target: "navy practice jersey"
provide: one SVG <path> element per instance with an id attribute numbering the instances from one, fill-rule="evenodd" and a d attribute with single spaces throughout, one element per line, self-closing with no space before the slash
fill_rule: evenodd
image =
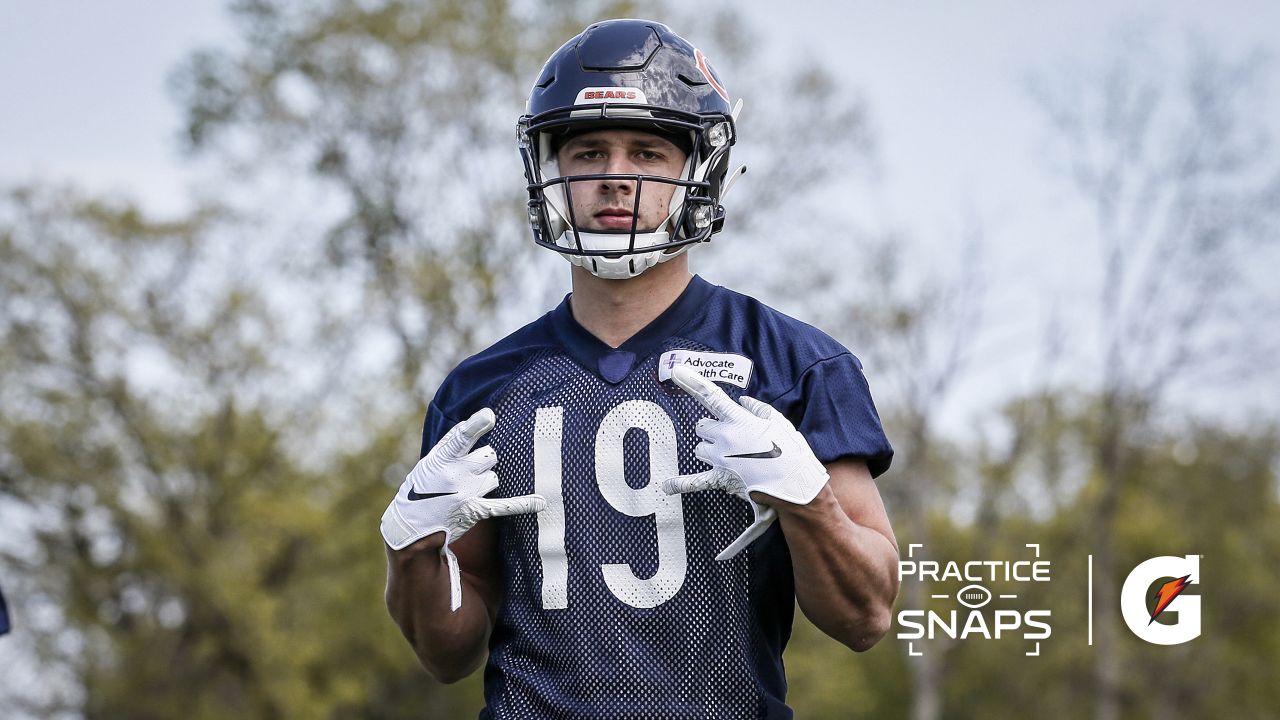
<path id="1" fill-rule="evenodd" d="M 714 558 L 752 522 L 747 502 L 716 490 L 667 497 L 659 486 L 664 478 L 708 469 L 693 456 L 696 421 L 708 413 L 669 380 L 672 365 L 685 362 L 718 381 L 733 399 L 745 394 L 772 404 L 798 428 L 823 463 L 848 456 L 865 458 L 874 477 L 887 469 L 892 455 L 857 358 L 828 336 L 757 301 L 695 277 L 673 305 L 618 349 L 608 347 L 573 320 L 567 297 L 556 309 L 464 362 L 448 376 L 428 410 L 422 447 L 424 456 L 452 426 L 485 406 L 494 409 L 497 424 L 486 439 L 497 451 L 499 485 L 492 498 L 540 493 L 548 502 L 543 513 L 496 519 L 501 557 L 502 597 L 485 672 L 485 719 L 600 718 L 789 718 L 782 658 L 793 620 L 794 588 L 788 548 L 777 524 L 734 559 L 719 563 Z"/>

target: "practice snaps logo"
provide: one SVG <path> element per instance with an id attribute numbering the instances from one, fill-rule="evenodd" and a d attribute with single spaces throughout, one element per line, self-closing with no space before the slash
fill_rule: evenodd
<path id="1" fill-rule="evenodd" d="M 1039 544 L 1027 544 L 1027 548 L 1034 550 L 1034 559 L 1011 560 L 973 560 L 962 563 L 951 561 L 945 563 L 915 558 L 915 551 L 923 544 L 909 544 L 908 559 L 899 561 L 899 580 L 910 579 L 930 583 L 943 590 L 949 582 L 959 588 L 953 593 L 931 593 L 932 600 L 953 600 L 960 607 L 944 612 L 928 609 L 904 609 L 897 613 L 898 630 L 896 638 L 908 641 L 908 655 L 923 655 L 923 647 L 917 650 L 914 641 L 935 639 L 941 637 L 964 640 L 975 638 L 990 639 L 1017 638 L 1029 643 L 1024 655 L 1039 656 L 1040 642 L 1051 636 L 1050 609 L 1025 609 L 1016 607 L 1020 594 L 1011 592 L 996 594 L 989 586 L 998 584 L 1005 590 L 1011 584 L 1030 584 L 1050 582 L 1051 562 L 1040 558 Z"/>
<path id="2" fill-rule="evenodd" d="M 1162 556 L 1149 559 L 1136 566 L 1126 579 L 1121 589 L 1121 607 L 1123 619 L 1133 633 L 1147 642 L 1160 645 L 1173 645 L 1187 642 L 1201 635 L 1201 597 L 1195 594 L 1183 594 L 1188 587 L 1199 584 L 1199 555 L 1189 555 L 1184 557 Z"/>

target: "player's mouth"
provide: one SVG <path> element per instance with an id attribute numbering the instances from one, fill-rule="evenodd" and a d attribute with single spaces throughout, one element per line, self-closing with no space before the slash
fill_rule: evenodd
<path id="1" fill-rule="evenodd" d="M 633 223 L 633 215 L 630 210 L 619 208 L 607 208 L 594 214 L 595 221 L 604 229 L 615 230 L 630 230 Z"/>

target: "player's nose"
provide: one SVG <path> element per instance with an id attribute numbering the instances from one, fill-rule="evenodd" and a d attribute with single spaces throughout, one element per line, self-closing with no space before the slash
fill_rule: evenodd
<path id="1" fill-rule="evenodd" d="M 610 153 L 603 172 L 607 174 L 621 176 L 633 176 L 639 174 L 639 170 L 625 153 Z M 634 190 L 636 183 L 635 179 L 624 177 L 601 179 L 601 189 L 615 191 L 630 192 Z"/>
<path id="2" fill-rule="evenodd" d="M 636 184 L 634 180 L 617 178 L 611 178 L 600 180 L 600 188 L 603 194 L 609 195 L 613 194 L 632 195 Z"/>

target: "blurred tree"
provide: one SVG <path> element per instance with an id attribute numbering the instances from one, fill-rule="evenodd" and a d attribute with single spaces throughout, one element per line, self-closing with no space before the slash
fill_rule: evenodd
<path id="1" fill-rule="evenodd" d="M 236 48 L 196 53 L 174 76 L 190 149 L 233 174 L 225 199 L 246 214 L 231 219 L 209 210 L 162 222 L 129 205 L 48 189 L 7 190 L 0 202 L 0 502 L 24 508 L 32 542 L 0 557 L 9 596 L 53 675 L 61 668 L 73 687 L 28 712 L 96 717 L 337 717 L 475 717 L 480 678 L 444 689 L 427 679 L 382 609 L 383 564 L 375 526 L 390 489 L 412 461 L 423 398 L 452 363 L 527 314 L 528 298 L 545 299 L 564 263 L 532 251 L 523 221 L 521 173 L 509 134 L 536 66 L 552 47 L 598 16 L 632 13 L 626 3 L 577 4 L 239 1 L 232 8 L 242 36 Z M 1059 577 L 1082 577 L 1085 553 L 1108 551 L 1094 608 L 1108 613 L 1119 580 L 1138 559 L 1170 552 L 1170 536 L 1211 557 L 1204 642 L 1170 654 L 1113 632 L 1105 668 L 1083 643 L 1082 603 L 1058 584 L 1029 600 L 1054 610 L 1055 637 L 1039 662 L 1011 663 L 1007 645 L 961 642 L 944 651 L 933 675 L 908 664 L 891 642 L 856 657 L 801 621 L 787 656 L 795 704 L 804 718 L 884 717 L 910 705 L 961 717 L 1078 714 L 1079 697 L 1103 679 L 1101 714 L 1267 717 L 1280 703 L 1269 674 L 1280 661 L 1272 574 L 1257 570 L 1280 561 L 1276 490 L 1277 433 L 1267 425 L 1240 432 L 1191 423 L 1169 425 L 1165 390 L 1203 359 L 1211 324 L 1243 305 L 1233 292 L 1243 244 L 1272 226 L 1276 187 L 1245 111 L 1252 65 L 1199 57 L 1178 104 L 1158 102 L 1160 83 L 1132 68 L 1108 76 L 1099 95 L 1087 86 L 1043 95 L 1066 145 L 1073 181 L 1096 209 L 1107 280 L 1098 306 L 1106 377 L 1097 393 L 1049 388 L 1003 409 L 1007 442 L 955 448 L 930 425 L 962 367 L 964 330 L 976 323 L 977 273 L 915 294 L 899 283 L 892 256 L 861 276 L 883 292 L 849 302 L 837 237 L 853 236 L 841 216 L 813 211 L 818 183 L 872 160 L 864 108 L 813 65 L 775 71 L 751 30 L 716 13 L 673 25 L 693 38 L 713 27 L 713 55 L 749 103 L 740 154 L 753 168 L 731 200 L 729 230 L 709 248 L 712 263 L 751 258 L 750 268 L 724 272 L 782 300 L 812 298 L 812 321 L 850 342 L 889 392 L 884 414 L 901 457 L 884 489 L 902 537 L 945 553 L 1011 555 L 1025 542 L 1041 542 Z M 814 260 L 798 283 L 791 263 L 759 263 L 762 246 L 776 258 L 783 227 L 788 250 Z M 958 499 L 977 508 L 971 522 L 951 512 Z"/>
<path id="2" fill-rule="evenodd" d="M 1228 59 L 1202 45 L 1192 45 L 1184 71 L 1170 74 L 1143 37 L 1124 38 L 1125 52 L 1097 71 L 1083 75 L 1065 72 L 1053 81 L 1042 78 L 1032 87 L 1054 130 L 1065 175 L 1092 215 L 1101 265 L 1101 283 L 1092 310 L 1096 315 L 1101 424 L 1087 450 L 1099 481 L 1091 487 L 1093 539 L 1097 560 L 1096 617 L 1095 718 L 1106 720 L 1119 718 L 1123 689 L 1131 672 L 1121 662 L 1117 644 L 1118 619 L 1112 599 L 1118 595 L 1117 522 L 1124 481 L 1149 482 L 1129 470 L 1143 459 L 1132 451 L 1135 438 L 1150 432 L 1178 383 L 1206 384 L 1234 380 L 1259 365 L 1258 338 L 1275 339 L 1255 330 L 1267 323 L 1257 311 L 1258 292 L 1249 271 L 1259 252 L 1268 252 L 1280 215 L 1280 165 L 1270 150 L 1266 127 L 1258 113 L 1262 64 L 1255 54 Z"/>
<path id="3" fill-rule="evenodd" d="M 816 300 L 813 321 L 836 336 L 847 339 L 866 367 L 886 427 L 895 446 L 895 463 L 878 483 L 892 517 L 903 555 L 906 543 L 921 543 L 931 559 L 939 549 L 931 530 L 940 518 L 950 517 L 958 494 L 964 490 L 982 492 L 983 484 L 968 482 L 965 454 L 942 436 L 935 424 L 953 389 L 963 381 L 965 367 L 975 351 L 971 341 L 979 335 L 986 287 L 982 269 L 983 233 L 975 221 L 962 231 L 956 246 L 960 260 L 938 276 L 912 277 L 905 272 L 908 244 L 900 233 L 889 233 L 863 244 L 858 283 L 849 283 L 848 270 L 843 264 L 803 268 L 806 288 Z M 941 716 L 949 644 L 937 641 L 926 654 L 905 658 L 911 690 L 907 704 L 912 720 L 933 720 Z M 900 606 L 919 609 L 930 605 L 928 583 L 907 578 L 900 591 Z"/>
<path id="4" fill-rule="evenodd" d="M 444 716 L 476 709 L 476 692 L 432 697 L 406 645 L 387 621 L 380 597 L 383 577 L 376 527 L 384 480 L 367 469 L 396 452 L 399 442 L 373 443 L 319 471 L 307 467 L 307 439 L 317 424 L 305 407 L 284 407 L 262 389 L 288 382 L 290 368 L 277 362 L 272 344 L 280 321 L 253 286 L 233 278 L 238 269 L 224 264 L 213 228 L 218 216 L 206 212 L 175 222 L 153 221 L 128 204 L 86 200 L 70 192 L 18 189 L 0 199 L 0 294 L 3 303 L 0 440 L 4 502 L 25 505 L 34 525 L 32 544 L 0 557 L 0 565 L 20 570 L 22 594 L 13 601 L 29 609 L 42 661 L 65 671 L 76 687 L 45 707 L 28 697 L 32 713 L 43 716 L 61 707 L 87 717 L 170 718 L 177 707 L 188 717 L 420 717 L 427 709 Z"/>
<path id="5" fill-rule="evenodd" d="M 555 46 L 596 18 L 632 14 L 629 3 L 426 3 L 323 0 L 303 4 L 247 0 L 230 6 L 241 36 L 233 48 L 195 52 L 172 77 L 173 90 L 186 112 L 187 149 L 228 174 L 217 203 L 235 212 L 202 210 L 177 221 L 158 221 L 131 205 L 48 188 L 19 188 L 0 198 L 0 302 L 3 308 L 0 378 L 0 501 L 30 517 L 32 542 L 0 563 L 20 571 L 10 601 L 35 611 L 31 628 L 44 664 L 63 669 L 70 687 L 50 697 L 30 698 L 29 713 L 101 717 L 228 717 L 473 717 L 481 702 L 478 675 L 447 689 L 425 678 L 382 607 L 383 561 L 375 526 L 390 489 L 412 463 L 425 398 L 444 371 L 512 323 L 528 321 L 529 298 L 544 300 L 564 262 L 532 251 L 523 214 L 523 180 L 510 133 L 538 64 Z M 822 109 L 845 140 L 858 140 L 857 113 L 822 95 L 831 80 L 809 66 L 776 102 Z M 752 57 L 741 25 L 700 20 L 695 27 L 716 27 L 726 56 Z M 790 160 L 781 152 L 771 162 L 785 172 Z M 754 191 L 762 208 L 772 187 Z"/>
<path id="6" fill-rule="evenodd" d="M 1116 641 L 1121 664 L 1134 670 L 1124 676 L 1120 707 L 1123 717 L 1271 717 L 1280 705 L 1280 691 L 1270 679 L 1280 656 L 1277 609 L 1280 580 L 1264 570 L 1280 560 L 1280 427 L 1260 422 L 1236 431 L 1192 421 L 1131 439 L 1128 451 L 1143 461 L 1127 467 L 1118 504 L 1123 522 L 1115 536 L 1120 581 L 1137 562 L 1161 554 L 1204 554 L 1202 584 L 1191 591 L 1204 594 L 1203 636 L 1177 648 L 1151 645 L 1125 631 Z M 1001 443 L 983 439 L 971 447 L 950 449 L 948 467 L 959 468 L 960 483 L 940 483 L 943 494 L 956 498 L 973 492 L 968 483 L 982 485 L 975 518 L 959 517 L 943 501 L 934 506 L 929 518 L 930 558 L 939 561 L 1026 557 L 1025 543 L 1039 543 L 1042 558 L 1051 561 L 1051 583 L 989 583 L 991 591 L 1017 593 L 1016 608 L 1050 610 L 1053 632 L 1035 657 L 1025 657 L 1016 635 L 997 641 L 974 636 L 961 642 L 941 638 L 916 644 L 925 656 L 939 655 L 939 714 L 961 720 L 1023 716 L 1074 717 L 1093 681 L 1093 649 L 1087 645 L 1086 558 L 1097 550 L 1093 534 L 1094 493 L 1101 480 L 1087 452 L 1106 420 L 1097 394 L 1045 390 L 1007 402 L 996 415 L 1007 430 Z M 820 719 L 907 717 L 918 711 L 915 673 L 899 642 L 886 642 L 861 657 L 832 651 L 812 626 L 799 621 L 794 642 L 807 650 L 787 659 L 797 716 Z M 937 603 L 934 608 L 944 614 L 955 605 Z M 958 583 L 940 589 L 954 593 Z"/>
<path id="7" fill-rule="evenodd" d="M 494 330 L 494 315 L 548 291 L 547 263 L 528 240 L 521 166 L 514 145 L 514 128 L 531 80 L 548 53 L 595 18 L 629 14 L 627 2 L 481 3 L 323 0 L 301 3 L 241 0 L 229 6 L 241 39 L 236 47 L 195 52 L 171 77 L 174 94 L 186 113 L 185 138 L 192 154 L 212 157 L 251 186 L 277 189 L 267 179 L 286 177 L 282 191 L 302 194 L 311 183 L 324 191 L 299 201 L 275 192 L 250 197 L 255 209 L 279 216 L 320 219 L 302 236 L 282 237 L 297 274 L 322 305 L 327 297 L 357 295 L 334 334 L 358 337 L 358 343 L 391 348 L 389 364 L 400 368 L 396 390 L 383 397 L 399 412 L 419 412 L 423 392 Z"/>
<path id="8" fill-rule="evenodd" d="M 1274 598 L 1280 586 L 1275 574 L 1258 570 L 1280 560 L 1280 505 L 1276 469 L 1280 456 L 1280 430 L 1272 423 L 1257 423 L 1235 432 L 1192 420 L 1141 436 L 1130 435 L 1125 452 L 1142 460 L 1126 466 L 1117 501 L 1120 522 L 1114 535 L 1117 585 L 1140 561 L 1159 555 L 1203 554 L 1201 585 L 1190 591 L 1204 594 L 1203 635 L 1189 644 L 1173 647 L 1151 645 L 1122 628 L 1115 645 L 1122 668 L 1119 712 L 1124 717 L 1270 717 L 1280 705 L 1280 694 L 1270 679 L 1280 656 Z M 959 559 L 1020 556 L 1022 542 L 1040 543 L 1042 555 L 1053 563 L 1050 584 L 1018 584 L 1019 606 L 1051 610 L 1053 634 L 1036 658 L 1022 658 L 1010 643 L 973 640 L 957 643 L 949 656 L 944 698 L 947 717 L 974 718 L 1021 716 L 1074 717 L 1093 682 L 1094 648 L 1087 646 L 1086 556 L 1098 553 L 1095 532 L 1096 493 L 1103 480 L 1087 450 L 1095 445 L 1097 433 L 1109 423 L 1099 394 L 1044 392 L 1009 402 L 1000 417 L 1023 438 L 1018 453 L 1006 448 L 979 451 L 976 464 L 984 478 L 995 479 L 989 499 L 999 509 L 971 527 L 935 519 L 939 546 Z M 990 554 L 973 554 L 978 542 L 986 542 Z M 1117 595 L 1106 602 L 1118 606 Z"/>

